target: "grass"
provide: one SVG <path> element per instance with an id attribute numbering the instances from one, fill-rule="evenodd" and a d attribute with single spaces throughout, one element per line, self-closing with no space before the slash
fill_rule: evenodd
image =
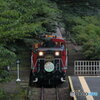
<path id="1" fill-rule="evenodd" d="M 27 94 L 26 90 L 20 88 L 18 91 L 20 92 L 12 94 L 6 92 L 2 89 L 0 89 L 0 99 L 4 100 L 9 98 L 11 100 L 25 100 L 26 96 L 26 92 Z"/>

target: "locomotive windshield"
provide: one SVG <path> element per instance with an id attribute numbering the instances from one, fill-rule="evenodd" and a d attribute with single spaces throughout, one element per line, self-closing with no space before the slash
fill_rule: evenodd
<path id="1" fill-rule="evenodd" d="M 47 41 L 43 43 L 41 47 L 46 48 L 52 48 L 56 47 L 56 43 L 52 41 Z"/>
<path id="2" fill-rule="evenodd" d="M 41 48 L 60 48 L 64 49 L 65 48 L 64 43 L 60 42 L 48 41 L 44 42 L 41 46 Z"/>

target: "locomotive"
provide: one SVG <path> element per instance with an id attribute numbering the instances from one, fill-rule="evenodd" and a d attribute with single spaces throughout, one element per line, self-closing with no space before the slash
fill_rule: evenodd
<path id="1" fill-rule="evenodd" d="M 48 40 L 47 41 L 40 43 L 34 44 L 33 47 L 34 48 L 36 49 L 32 51 L 31 58 L 31 66 L 30 79 L 29 84 L 30 86 L 34 83 L 46 81 L 47 82 L 50 84 L 52 82 L 58 81 L 63 82 L 65 81 L 65 79 L 67 68 L 67 60 L 68 62 L 67 56 L 66 41 L 64 40 L 65 39 L 56 35 L 47 35 L 44 37 Z"/>

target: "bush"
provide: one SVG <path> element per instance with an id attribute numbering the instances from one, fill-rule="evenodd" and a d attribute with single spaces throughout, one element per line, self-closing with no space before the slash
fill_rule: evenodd
<path id="1" fill-rule="evenodd" d="M 4 90 L 2 89 L 0 89 L 0 98 L 4 97 L 6 94 Z"/>
<path id="2" fill-rule="evenodd" d="M 11 80 L 11 73 L 7 71 L 1 70 L 0 71 L 0 82 L 6 82 Z"/>
<path id="3" fill-rule="evenodd" d="M 82 7 L 79 5 L 77 6 L 73 6 L 73 8 L 67 4 L 66 5 L 68 6 L 65 6 L 66 11 L 64 11 L 64 13 L 66 12 L 65 16 L 64 14 L 64 19 L 66 26 L 66 30 L 71 32 L 72 36 L 75 38 L 76 42 L 80 45 L 82 45 L 83 49 L 84 56 L 88 59 L 100 59 L 100 53 L 99 55 L 100 49 L 100 44 L 99 46 L 100 40 L 100 27 L 99 12 L 96 10 L 95 12 L 91 9 L 91 11 L 89 10 L 90 8 L 88 8 L 83 4 Z M 81 11 L 82 9 L 82 8 L 83 6 L 84 8 L 84 12 Z M 68 10 L 68 7 L 71 12 L 72 10 L 72 12 L 71 14 Z M 82 12 L 81 13 L 77 11 L 81 10 L 80 11 Z M 74 9 L 75 7 L 75 11 L 74 13 Z M 77 9 L 78 7 L 79 9 Z"/>

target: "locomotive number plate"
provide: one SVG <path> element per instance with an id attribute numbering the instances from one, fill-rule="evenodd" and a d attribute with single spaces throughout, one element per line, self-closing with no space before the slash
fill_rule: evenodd
<path id="1" fill-rule="evenodd" d="M 54 56 L 52 55 L 46 55 L 45 58 L 47 61 L 50 61 L 54 59 Z"/>

